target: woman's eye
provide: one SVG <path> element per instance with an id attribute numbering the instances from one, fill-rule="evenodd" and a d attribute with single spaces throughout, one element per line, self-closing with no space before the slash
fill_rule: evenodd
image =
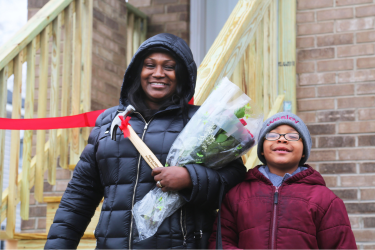
<path id="1" fill-rule="evenodd" d="M 174 70 L 175 67 L 173 66 L 165 66 L 166 69 L 170 70 Z"/>

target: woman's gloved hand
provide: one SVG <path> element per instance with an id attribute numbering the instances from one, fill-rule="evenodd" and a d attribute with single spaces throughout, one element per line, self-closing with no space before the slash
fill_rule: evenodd
<path id="1" fill-rule="evenodd" d="M 172 191 L 178 191 L 183 189 L 190 188 L 189 189 L 193 187 L 192 183 L 191 178 L 187 169 L 183 167 L 171 166 L 170 167 L 166 167 L 158 168 L 153 169 L 152 174 L 152 175 L 157 183 L 159 180 L 162 187 L 161 189 L 163 192 Z M 159 187 L 161 186 L 156 185 Z"/>

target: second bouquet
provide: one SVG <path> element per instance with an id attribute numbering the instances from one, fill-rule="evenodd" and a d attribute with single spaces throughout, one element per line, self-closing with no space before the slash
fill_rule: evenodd
<path id="1" fill-rule="evenodd" d="M 232 161 L 247 153 L 256 143 L 263 120 L 263 115 L 252 103 L 250 98 L 245 94 L 241 90 L 238 86 L 229 81 L 228 78 L 224 78 L 221 82 L 212 92 L 203 104 L 191 119 L 173 143 L 168 155 L 165 166 L 184 166 L 188 164 L 200 164 L 208 168 L 217 169 L 227 166 Z M 155 187 L 140 201 L 136 203 L 132 211 L 139 234 L 139 240 L 144 240 L 154 235 L 163 221 L 185 204 L 185 200 L 176 192 L 162 192 L 160 188 Z"/>

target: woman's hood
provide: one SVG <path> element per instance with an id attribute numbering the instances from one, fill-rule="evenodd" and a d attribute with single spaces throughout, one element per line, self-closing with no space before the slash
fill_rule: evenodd
<path id="1" fill-rule="evenodd" d="M 125 72 L 122 88 L 121 87 L 120 105 L 125 106 L 127 105 L 127 92 L 133 81 L 142 57 L 147 52 L 148 48 L 161 47 L 171 51 L 184 63 L 188 70 L 189 76 L 189 83 L 190 87 L 188 92 L 186 94 L 188 101 L 194 96 L 195 87 L 197 72 L 197 68 L 193 58 L 192 52 L 186 42 L 182 39 L 174 35 L 167 33 L 161 33 L 150 38 L 143 42 L 133 57 Z"/>

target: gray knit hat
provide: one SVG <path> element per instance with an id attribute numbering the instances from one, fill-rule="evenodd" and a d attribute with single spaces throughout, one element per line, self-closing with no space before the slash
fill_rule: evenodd
<path id="1" fill-rule="evenodd" d="M 263 143 L 265 135 L 277 127 L 281 125 L 288 125 L 294 128 L 300 135 L 302 139 L 303 145 L 303 154 L 306 156 L 302 158 L 299 164 L 301 166 L 306 162 L 309 157 L 312 144 L 311 136 L 307 127 L 302 120 L 296 115 L 292 113 L 288 112 L 280 112 L 267 119 L 263 124 L 258 138 L 258 146 L 257 150 L 258 158 L 266 165 L 266 158 L 261 154 L 263 151 Z"/>

